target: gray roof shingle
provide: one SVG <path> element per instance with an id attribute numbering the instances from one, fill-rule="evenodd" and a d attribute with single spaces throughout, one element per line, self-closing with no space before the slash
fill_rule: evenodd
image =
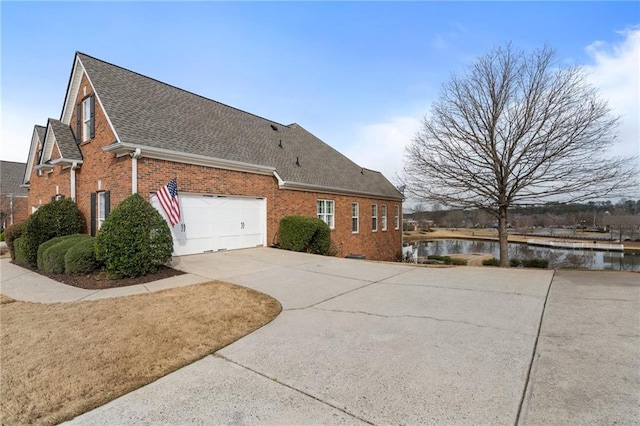
<path id="1" fill-rule="evenodd" d="M 3 195 L 12 194 L 15 196 L 27 196 L 28 193 L 27 189 L 20 186 L 23 182 L 25 172 L 26 164 L 24 163 L 5 161 L 0 161 L 0 191 Z"/>
<path id="2" fill-rule="evenodd" d="M 70 127 L 59 120 L 50 118 L 49 122 L 59 148 L 62 158 L 70 160 L 82 160 L 83 158 Z"/>
<path id="3" fill-rule="evenodd" d="M 152 147 L 275 168 L 279 176 L 285 181 L 375 195 L 386 198 L 401 199 L 403 195 L 380 173 L 362 168 L 297 124 L 283 125 L 183 90 L 78 52 L 79 57 L 121 142 L 134 145 Z"/>

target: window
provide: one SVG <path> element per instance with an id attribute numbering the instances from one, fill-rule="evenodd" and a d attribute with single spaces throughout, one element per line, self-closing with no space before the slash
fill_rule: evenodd
<path id="1" fill-rule="evenodd" d="M 387 205 L 382 205 L 381 208 L 381 225 L 382 231 L 386 231 L 387 229 Z"/>
<path id="2" fill-rule="evenodd" d="M 106 218 L 107 213 L 106 206 L 107 208 L 106 201 L 106 192 L 99 192 L 97 199 L 98 208 L 97 221 L 97 229 L 100 230 L 101 226 Z"/>
<path id="3" fill-rule="evenodd" d="M 97 231 L 99 230 L 110 211 L 110 191 L 101 191 L 90 194 L 90 210 L 91 214 L 90 219 L 90 232 L 92 236 L 95 236 Z"/>
<path id="4" fill-rule="evenodd" d="M 397 206 L 394 206 L 394 226 L 397 231 L 400 227 L 399 223 L 399 206 L 395 205 Z"/>
<path id="5" fill-rule="evenodd" d="M 372 231 L 377 231 L 378 222 L 377 212 L 378 214 L 377 204 L 373 204 L 372 207 Z"/>
<path id="6" fill-rule="evenodd" d="M 92 94 L 77 105 L 76 130 L 76 137 L 77 143 L 84 142 L 94 138 L 95 134 L 95 96 Z"/>
<path id="7" fill-rule="evenodd" d="M 352 233 L 358 233 L 359 231 L 359 205 L 357 202 L 353 202 L 352 205 Z"/>
<path id="8" fill-rule="evenodd" d="M 317 200 L 317 217 L 322 220 L 332 229 L 334 229 L 334 200 Z"/>

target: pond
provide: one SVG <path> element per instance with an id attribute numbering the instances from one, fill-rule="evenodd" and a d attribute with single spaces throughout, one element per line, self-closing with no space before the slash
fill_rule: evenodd
<path id="1" fill-rule="evenodd" d="M 623 271 L 640 271 L 640 253 L 628 251 L 624 252 L 615 252 L 559 249 L 544 247 L 532 246 L 522 243 L 509 243 L 509 257 L 523 259 L 540 258 L 549 259 L 549 268 L 571 268 L 596 270 L 609 269 Z M 453 240 L 436 240 L 432 241 L 418 241 L 414 243 L 418 246 L 418 256 L 455 254 L 453 253 L 486 253 L 493 254 L 495 258 L 499 258 L 499 245 L 497 241 Z"/>

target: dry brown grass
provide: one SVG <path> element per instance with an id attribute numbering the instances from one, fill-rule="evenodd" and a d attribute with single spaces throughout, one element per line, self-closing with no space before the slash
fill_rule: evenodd
<path id="1" fill-rule="evenodd" d="M 280 304 L 273 298 L 249 289 L 221 282 L 213 282 L 148 294 L 96 301 L 61 304 L 39 304 L 13 301 L 3 296 L 0 300 L 1 341 L 0 380 L 0 416 L 3 424 L 55 424 L 92 409 L 214 352 L 271 321 L 281 310 Z"/>

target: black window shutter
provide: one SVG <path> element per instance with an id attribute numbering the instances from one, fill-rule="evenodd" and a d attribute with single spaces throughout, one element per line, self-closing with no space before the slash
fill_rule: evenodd
<path id="1" fill-rule="evenodd" d="M 90 226 L 91 236 L 95 236 L 96 232 L 96 193 L 91 193 L 90 196 Z"/>
<path id="2" fill-rule="evenodd" d="M 90 97 L 90 139 L 93 139 L 95 136 L 95 96 L 93 93 Z"/>
<path id="3" fill-rule="evenodd" d="M 78 103 L 77 108 L 76 136 L 76 140 L 78 144 L 81 143 L 82 139 L 82 103 Z"/>
<path id="4" fill-rule="evenodd" d="M 109 215 L 110 209 L 110 191 L 106 191 L 105 194 L 104 200 L 105 206 L 105 220 L 108 215 Z"/>

